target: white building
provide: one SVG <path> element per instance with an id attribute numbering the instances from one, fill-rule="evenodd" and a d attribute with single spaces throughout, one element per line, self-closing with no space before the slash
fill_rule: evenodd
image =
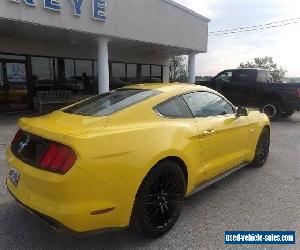
<path id="1" fill-rule="evenodd" d="M 189 55 L 189 78 L 192 83 L 195 78 L 195 54 L 207 52 L 208 19 L 170 0 L 34 0 L 0 0 L 0 110 L 17 109 L 31 102 L 32 98 L 37 91 L 53 89 L 72 89 L 75 93 L 86 94 L 93 94 L 122 86 L 130 82 L 168 82 L 169 71 L 168 65 L 169 57 L 176 55 Z"/>

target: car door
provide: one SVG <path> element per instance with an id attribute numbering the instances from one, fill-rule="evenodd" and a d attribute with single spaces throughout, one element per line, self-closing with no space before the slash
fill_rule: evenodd
<path id="1" fill-rule="evenodd" d="M 247 145 L 250 133 L 250 129 L 248 117 L 237 117 L 234 106 L 221 96 L 214 93 L 202 91 L 204 92 L 196 92 L 185 94 L 184 98 L 191 110 L 196 120 L 198 131 L 198 136 L 207 179 L 210 179 L 219 174 L 244 162 L 246 158 L 247 150 Z"/>
<path id="2" fill-rule="evenodd" d="M 231 85 L 232 87 L 233 77 L 233 71 L 229 70 L 226 70 L 217 75 L 214 80 L 215 82 L 215 87 L 214 89 L 225 96 L 227 98 L 230 100 L 232 100 L 232 96 L 231 95 L 232 91 L 230 91 Z"/>
<path id="3" fill-rule="evenodd" d="M 253 91 L 255 87 L 255 77 L 253 76 L 254 72 L 254 71 L 247 69 L 241 69 L 239 70 L 235 70 L 233 73 L 232 81 L 226 84 L 223 84 L 222 93 L 223 95 L 236 105 L 247 105 L 253 97 L 254 92 Z"/>

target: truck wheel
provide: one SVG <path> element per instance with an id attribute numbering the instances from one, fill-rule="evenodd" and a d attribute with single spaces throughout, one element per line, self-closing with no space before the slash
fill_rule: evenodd
<path id="1" fill-rule="evenodd" d="M 145 178 L 138 191 L 135 202 L 131 222 L 131 227 L 136 231 L 138 231 L 148 237 L 153 238 L 158 237 L 168 232 L 174 225 L 179 217 L 182 203 L 186 190 L 186 183 L 184 174 L 179 165 L 175 162 L 167 160 L 160 163 L 150 171 L 150 172 Z"/>
<path id="2" fill-rule="evenodd" d="M 283 114 L 283 110 L 282 106 L 279 101 L 273 100 L 267 100 L 262 103 L 260 110 L 268 116 L 271 121 L 275 121 L 281 118 L 282 118 Z"/>

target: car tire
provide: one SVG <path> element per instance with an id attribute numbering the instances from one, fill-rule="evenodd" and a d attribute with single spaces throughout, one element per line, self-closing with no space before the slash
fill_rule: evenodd
<path id="1" fill-rule="evenodd" d="M 265 128 L 262 132 L 257 143 L 254 160 L 252 162 L 250 165 L 252 167 L 259 168 L 265 165 L 266 162 L 268 158 L 270 147 L 270 132 L 269 130 Z"/>
<path id="2" fill-rule="evenodd" d="M 260 111 L 264 113 L 268 116 L 271 121 L 276 121 L 282 118 L 283 113 L 283 109 L 281 104 L 279 101 L 273 100 L 266 100 L 268 101 L 264 101 L 261 105 Z"/>
<path id="3" fill-rule="evenodd" d="M 131 221 L 131 228 L 141 233 L 150 238 L 155 238 L 163 235 L 171 229 L 179 218 L 182 204 L 186 191 L 186 182 L 184 174 L 179 164 L 173 161 L 166 160 L 155 166 L 145 178 L 142 183 L 137 193 L 133 210 Z"/>

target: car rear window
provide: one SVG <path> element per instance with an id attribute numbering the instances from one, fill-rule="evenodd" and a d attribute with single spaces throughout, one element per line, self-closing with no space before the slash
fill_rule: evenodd
<path id="1" fill-rule="evenodd" d="M 105 116 L 110 115 L 128 107 L 145 100 L 160 93 L 160 92 L 156 90 L 134 89 L 119 89 L 113 91 L 96 96 L 91 98 L 87 100 L 74 105 L 64 110 L 64 112 L 74 114 L 86 116 Z"/>

